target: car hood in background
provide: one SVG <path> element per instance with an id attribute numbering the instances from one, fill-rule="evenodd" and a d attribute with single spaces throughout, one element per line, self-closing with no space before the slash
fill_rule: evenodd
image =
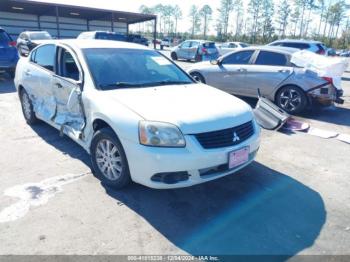
<path id="1" fill-rule="evenodd" d="M 172 123 L 178 126 L 184 134 L 191 134 L 224 129 L 236 126 L 252 120 L 253 116 L 250 106 L 238 98 L 216 89 L 202 84 L 191 84 L 189 85 L 180 85 L 127 89 L 122 89 L 104 92 L 108 98 L 116 100 L 135 112 L 147 120 Z"/>

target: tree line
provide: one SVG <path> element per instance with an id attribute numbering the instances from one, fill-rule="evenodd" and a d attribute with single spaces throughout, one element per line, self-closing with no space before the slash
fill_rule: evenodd
<path id="1" fill-rule="evenodd" d="M 286 38 L 310 38 L 322 41 L 328 45 L 340 48 L 348 48 L 350 40 L 350 23 L 349 18 L 346 14 L 350 7 L 344 0 L 280 0 L 277 5 L 274 0 L 250 0 L 247 5 L 243 5 L 243 0 L 220 0 L 220 7 L 214 11 L 210 5 L 198 6 L 192 5 L 187 14 L 184 14 L 182 9 L 177 5 L 164 5 L 160 4 L 150 7 L 143 5 L 140 8 L 140 12 L 150 14 L 157 14 L 158 20 L 157 29 L 160 37 L 169 36 L 175 36 L 186 39 L 189 38 L 202 38 L 217 41 L 242 41 L 254 44 L 264 44 L 277 39 Z M 187 32 L 178 32 L 178 22 L 185 18 L 189 19 L 190 23 Z M 145 31 L 152 31 L 151 24 L 146 24 Z M 212 19 L 215 11 L 217 20 Z M 214 30 L 215 34 L 208 34 Z"/>

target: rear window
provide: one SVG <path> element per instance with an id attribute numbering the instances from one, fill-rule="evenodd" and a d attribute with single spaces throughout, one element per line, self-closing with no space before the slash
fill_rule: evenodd
<path id="1" fill-rule="evenodd" d="M 12 41 L 11 37 L 4 31 L 2 30 L 0 30 L 0 42 L 8 42 Z"/>
<path id="2" fill-rule="evenodd" d="M 255 63 L 255 64 L 260 65 L 282 66 L 284 66 L 287 64 L 287 60 L 285 55 L 278 53 L 264 51 L 260 51 Z"/>
<path id="3" fill-rule="evenodd" d="M 208 43 L 203 43 L 203 47 L 208 48 L 215 48 L 216 47 L 214 42 L 206 42 Z"/>
<path id="4" fill-rule="evenodd" d="M 282 45 L 280 46 L 287 47 L 300 49 L 304 50 L 302 49 L 306 49 L 310 48 L 310 45 L 305 43 L 283 43 L 279 45 Z"/>

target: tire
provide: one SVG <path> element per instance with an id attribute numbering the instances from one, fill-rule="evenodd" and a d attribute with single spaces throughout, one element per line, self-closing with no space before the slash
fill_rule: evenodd
<path id="1" fill-rule="evenodd" d="M 20 92 L 20 99 L 22 108 L 22 112 L 25 119 L 28 125 L 33 125 L 37 123 L 38 121 L 38 120 L 35 115 L 35 113 L 33 109 L 33 105 L 27 92 L 23 89 Z"/>
<path id="2" fill-rule="evenodd" d="M 206 83 L 204 78 L 201 74 L 197 72 L 192 72 L 194 73 L 190 73 L 190 74 L 194 80 L 198 82 L 206 84 L 204 83 Z"/>
<path id="3" fill-rule="evenodd" d="M 285 86 L 278 91 L 275 101 L 277 105 L 288 113 L 291 114 L 296 114 L 300 113 L 305 110 L 305 109 L 307 105 L 307 98 L 305 94 L 299 87 L 293 86 Z"/>
<path id="4" fill-rule="evenodd" d="M 160 49 L 163 50 L 164 48 L 164 46 L 162 45 L 160 45 Z"/>
<path id="5" fill-rule="evenodd" d="M 90 150 L 91 154 L 91 160 L 93 168 L 94 174 L 100 179 L 102 183 L 108 186 L 112 187 L 116 189 L 120 189 L 125 187 L 131 183 L 130 170 L 129 172 L 128 162 L 123 148 L 118 138 L 111 128 L 102 128 L 95 133 L 93 137 Z"/>
<path id="6" fill-rule="evenodd" d="M 174 52 L 172 52 L 171 55 L 172 60 L 176 61 L 178 58 L 176 53 Z"/>

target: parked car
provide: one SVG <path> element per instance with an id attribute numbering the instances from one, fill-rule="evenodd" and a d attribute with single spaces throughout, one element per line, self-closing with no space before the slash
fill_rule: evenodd
<path id="1" fill-rule="evenodd" d="M 52 39 L 51 35 L 46 31 L 25 31 L 20 34 L 17 39 L 17 48 L 20 54 L 23 55 L 28 55 L 31 50 L 40 44 L 48 40 Z"/>
<path id="2" fill-rule="evenodd" d="M 165 38 L 161 40 L 160 47 L 162 51 L 164 47 L 171 47 L 172 45 L 173 39 L 171 38 Z"/>
<path id="3" fill-rule="evenodd" d="M 219 50 L 220 55 L 223 55 L 236 50 L 248 47 L 249 45 L 245 43 L 239 42 L 228 42 L 218 45 L 217 46 Z"/>
<path id="4" fill-rule="evenodd" d="M 18 59 L 18 53 L 16 48 L 16 44 L 11 37 L 4 29 L 0 27 L 0 72 L 6 72 L 11 76 L 9 77 L 13 78 L 15 74 L 15 69 Z"/>
<path id="5" fill-rule="evenodd" d="M 106 40 L 123 41 L 127 42 L 127 38 L 126 35 L 113 32 L 105 31 L 86 31 L 88 32 L 83 32 L 78 35 L 77 39 L 95 39 Z"/>
<path id="6" fill-rule="evenodd" d="M 114 41 L 60 40 L 41 45 L 32 51 L 28 57 L 22 57 L 18 63 L 15 83 L 20 99 L 25 120 L 28 124 L 33 125 L 40 119 L 50 124 L 74 140 L 90 154 L 94 172 L 105 184 L 120 188 L 132 181 L 154 188 L 173 188 L 190 186 L 219 178 L 237 171 L 252 162 L 259 147 L 260 129 L 255 120 L 251 108 L 244 102 L 219 90 L 196 82 L 174 63 L 156 51 L 139 45 Z"/>
<path id="7" fill-rule="evenodd" d="M 326 55 L 327 53 L 327 48 L 322 42 L 309 40 L 298 40 L 290 39 L 287 39 L 283 40 L 277 40 L 267 45 L 272 46 L 277 46 L 295 48 L 302 50 L 306 50 L 322 55 Z"/>
<path id="8" fill-rule="evenodd" d="M 189 61 L 193 60 L 197 62 L 202 61 L 216 59 L 219 57 L 219 52 L 214 42 L 207 41 L 203 40 L 186 40 L 179 45 L 172 49 L 171 53 L 171 57 L 173 60 L 184 59 Z"/>
<path id="9" fill-rule="evenodd" d="M 191 67 L 188 72 L 198 81 L 218 88 L 229 93 L 249 97 L 257 97 L 259 88 L 262 95 L 270 100 L 275 102 L 279 107 L 292 114 L 299 113 L 305 110 L 307 106 L 311 105 L 316 102 L 324 105 L 328 105 L 334 102 L 339 102 L 343 92 L 340 88 L 336 88 L 331 78 L 323 78 L 318 76 L 315 72 L 294 66 L 290 61 L 292 54 L 300 50 L 290 48 L 264 46 L 262 47 L 250 47 L 225 55 L 216 60 L 209 62 L 198 63 Z"/>
<path id="10" fill-rule="evenodd" d="M 350 51 L 345 51 L 339 54 L 341 55 L 339 56 L 344 57 L 350 57 Z"/>
<path id="11" fill-rule="evenodd" d="M 149 46 L 149 40 L 147 38 L 143 37 L 140 35 L 133 34 L 129 34 L 127 37 L 127 40 L 128 42 L 140 44 L 145 46 Z"/>

